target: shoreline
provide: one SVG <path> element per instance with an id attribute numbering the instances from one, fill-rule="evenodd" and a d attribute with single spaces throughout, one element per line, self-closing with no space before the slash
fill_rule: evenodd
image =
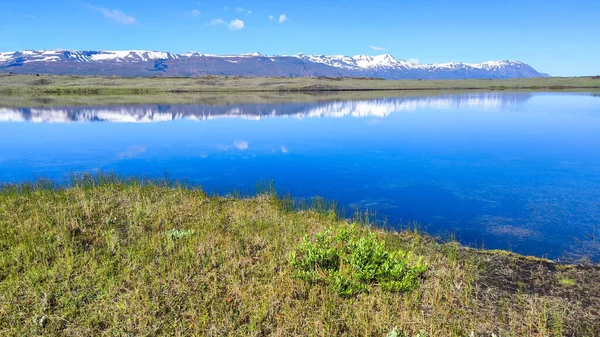
<path id="1" fill-rule="evenodd" d="M 0 107 L 14 108 L 27 107 L 84 106 L 150 104 L 193 104 L 214 105 L 279 103 L 292 102 L 306 103 L 334 101 L 365 100 L 459 94 L 509 93 L 522 94 L 541 92 L 600 94 L 600 79 L 584 78 L 551 78 L 512 80 L 419 81 L 415 80 L 398 81 L 363 79 L 275 78 L 240 78 L 212 77 L 211 85 L 201 84 L 206 82 L 206 78 L 166 78 L 164 83 L 161 78 L 79 77 L 52 75 L 0 75 Z M 257 91 L 256 83 L 270 81 L 272 87 L 266 86 Z M 333 83 L 340 88 L 323 87 L 323 83 Z M 315 85 L 321 86 L 321 90 L 315 90 Z M 454 83 L 462 86 L 447 87 Z M 43 80 L 46 84 L 36 84 Z M 375 83 L 375 87 L 366 87 Z"/>
<path id="2" fill-rule="evenodd" d="M 564 264 L 504 251 L 467 248 L 455 242 L 441 242 L 417 231 L 394 231 L 373 227 L 363 219 L 343 220 L 328 204 L 316 203 L 299 209 L 288 199 L 278 197 L 266 187 L 254 197 L 209 196 L 202 191 L 177 184 L 124 179 L 111 175 L 84 175 L 73 179 L 71 187 L 60 187 L 48 181 L 28 184 L 4 185 L 0 190 L 0 280 L 0 331 L 9 334 L 28 334 L 41 331 L 51 334 L 104 334 L 112 332 L 141 333 L 150 329 L 159 335 L 182 334 L 273 334 L 294 335 L 335 334 L 342 330 L 349 334 L 385 335 L 394 329 L 412 336 L 422 330 L 432 335 L 519 336 L 528 334 L 594 336 L 600 333 L 600 265 Z M 314 242 L 323 233 L 342 233 L 354 222 L 357 239 L 373 238 L 391 252 L 398 249 L 409 253 L 409 265 L 421 261 L 428 267 L 413 290 L 390 292 L 373 283 L 355 295 L 341 296 L 327 282 L 298 280 L 290 255 L 303 247 L 303 239 Z M 39 317 L 46 317 L 47 322 L 42 325 Z M 309 322 L 330 322 L 326 326 Z"/>
<path id="3" fill-rule="evenodd" d="M 276 92 L 272 93 L 266 92 L 251 92 L 245 93 L 235 92 L 217 92 L 213 93 L 205 92 L 195 94 L 185 93 L 157 93 L 133 95 L 66 95 L 30 94 L 0 95 L 0 108 L 19 108 L 68 107 L 130 105 L 162 105 L 166 104 L 173 105 L 195 105 L 220 106 L 233 105 L 301 103 L 305 104 L 347 101 L 366 101 L 386 99 L 405 99 L 452 95 L 482 95 L 505 94 L 524 95 L 540 93 L 558 92 L 568 94 L 596 94 L 590 89 L 583 91 L 570 90 L 550 91 L 507 90 L 501 91 L 475 90 L 468 91 L 464 90 L 436 90 L 432 91 L 420 90 L 407 90 L 401 91 L 393 90 L 328 92 Z"/>
<path id="4" fill-rule="evenodd" d="M 422 80 L 391 80 L 360 78 L 323 78 L 301 77 L 293 78 L 271 77 L 241 77 L 219 76 L 187 77 L 116 77 L 53 75 L 28 75 L 0 74 L 0 95 L 124 95 L 226 93 L 304 93 L 308 94 L 323 93 L 346 93 L 402 91 L 461 91 L 484 90 L 494 91 L 513 90 L 549 91 L 600 89 L 600 77 L 578 77 L 562 78 L 558 77 L 542 78 L 507 79 Z"/>

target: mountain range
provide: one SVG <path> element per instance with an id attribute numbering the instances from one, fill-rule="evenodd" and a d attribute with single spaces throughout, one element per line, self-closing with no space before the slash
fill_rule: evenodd
<path id="1" fill-rule="evenodd" d="M 0 72 L 9 73 L 31 74 L 36 73 L 51 74 L 123 76 L 202 76 L 206 75 L 298 77 L 306 76 L 347 77 L 370 77 L 388 79 L 451 79 L 548 77 L 549 75 L 537 71 L 529 65 L 522 62 L 512 60 L 498 61 L 489 61 L 477 64 L 456 62 L 435 64 L 422 64 L 397 59 L 388 54 L 373 56 L 366 55 L 346 56 L 306 55 L 302 54 L 270 56 L 258 53 L 251 53 L 235 55 L 217 55 L 192 52 L 181 54 L 145 50 L 103 51 L 29 50 L 13 52 L 0 52 Z"/>

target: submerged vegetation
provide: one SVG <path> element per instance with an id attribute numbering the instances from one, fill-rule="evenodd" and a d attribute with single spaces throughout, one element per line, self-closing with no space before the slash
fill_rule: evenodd
<path id="1" fill-rule="evenodd" d="M 154 335 L 259 336 L 263 335 L 431 336 L 600 336 L 600 269 L 595 266 L 569 265 L 498 251 L 482 251 L 465 248 L 454 242 L 444 243 L 414 231 L 395 232 L 371 227 L 365 219 L 341 220 L 334 209 L 319 201 L 312 207 L 302 207 L 288 198 L 278 198 L 269 188 L 252 197 L 209 196 L 199 189 L 173 184 L 116 178 L 112 176 L 85 176 L 75 179 L 68 188 L 43 181 L 31 184 L 5 185 L 0 191 L 0 336 L 44 335 Z"/>

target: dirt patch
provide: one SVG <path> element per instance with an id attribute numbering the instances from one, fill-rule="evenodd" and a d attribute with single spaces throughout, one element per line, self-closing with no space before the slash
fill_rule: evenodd
<path id="1" fill-rule="evenodd" d="M 42 86 L 49 85 L 53 83 L 51 80 L 43 78 L 30 82 L 31 85 L 38 86 Z"/>
<path id="2" fill-rule="evenodd" d="M 317 84 L 313 84 L 315 85 L 306 86 L 299 89 L 297 90 L 300 91 L 333 91 L 340 90 L 341 88 L 337 86 L 329 85 Z"/>
<path id="3" fill-rule="evenodd" d="M 204 86 L 217 86 L 222 85 L 222 82 L 218 79 L 214 78 L 210 78 L 206 79 L 204 78 L 197 81 L 196 84 Z"/>
<path id="4" fill-rule="evenodd" d="M 258 84 L 258 86 L 269 86 L 278 85 L 287 84 L 291 84 L 294 82 L 290 81 L 266 81 Z"/>
<path id="5" fill-rule="evenodd" d="M 478 296 L 493 297 L 497 299 L 504 299 L 514 298 L 515 293 L 521 296 L 532 295 L 553 298 L 568 305 L 572 311 L 567 319 L 575 321 L 574 326 L 581 326 L 594 327 L 600 329 L 600 266 L 586 265 L 564 265 L 545 260 L 514 255 L 509 253 L 501 254 L 480 252 L 483 256 L 483 262 L 480 268 L 481 272 L 476 291 Z"/>
<path id="6" fill-rule="evenodd" d="M 323 76 L 319 76 L 316 78 L 323 80 L 340 81 L 344 79 L 343 77 L 333 77 Z"/>
<path id="7" fill-rule="evenodd" d="M 525 293 L 546 296 L 556 296 L 571 300 L 581 300 L 588 304 L 600 308 L 600 267 L 596 266 L 574 265 L 563 265 L 544 260 L 513 255 L 487 254 L 480 282 L 486 288 L 493 288 L 510 293 Z M 575 285 L 571 287 L 564 287 L 559 283 L 559 279 L 570 279 L 575 281 Z"/>

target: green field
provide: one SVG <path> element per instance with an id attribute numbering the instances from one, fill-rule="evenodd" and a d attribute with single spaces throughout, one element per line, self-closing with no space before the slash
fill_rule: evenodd
<path id="1" fill-rule="evenodd" d="M 27 107 L 132 104 L 201 104 L 214 105 L 287 102 L 309 102 L 343 100 L 374 99 L 389 97 L 418 96 L 461 93 L 472 91 L 518 91 L 522 92 L 535 91 L 580 91 L 595 92 L 600 91 L 600 79 L 590 77 L 584 78 L 552 78 L 493 80 L 464 80 L 430 81 L 407 80 L 399 81 L 370 79 L 296 78 L 207 77 L 189 78 L 107 77 L 82 77 L 51 75 L 0 75 L 0 107 Z"/>
<path id="2" fill-rule="evenodd" d="M 0 107 L 40 107 L 73 106 L 122 105 L 133 104 L 192 104 L 215 105 L 246 104 L 267 104 L 287 102 L 301 102 L 305 103 L 314 102 L 349 100 L 368 100 L 392 97 L 396 98 L 401 97 L 429 96 L 439 94 L 460 94 L 466 92 L 462 91 L 444 90 L 407 90 L 403 91 L 353 91 L 331 92 L 221 92 L 189 93 L 160 93 L 138 94 L 123 94 L 119 95 L 107 94 L 96 95 L 92 94 L 70 94 L 66 95 L 46 94 L 0 94 Z"/>
<path id="3" fill-rule="evenodd" d="M 412 230 L 398 232 L 372 228 L 364 217 L 356 217 L 354 227 L 337 216 L 334 208 L 320 199 L 299 203 L 276 197 L 267 185 L 255 197 L 212 197 L 199 190 L 173 184 L 122 179 L 109 176 L 85 176 L 73 179 L 72 187 L 60 188 L 43 181 L 34 184 L 4 186 L 0 191 L 0 336 L 94 336 L 98 335 L 159 336 L 484 336 L 599 336 L 600 328 L 600 266 L 566 265 L 505 252 L 468 249 L 453 242 L 443 243 Z"/>
<path id="4" fill-rule="evenodd" d="M 87 76 L 45 75 L 13 75 L 5 74 L 0 76 L 0 94 L 55 94 L 59 95 L 75 94 L 118 95 L 129 94 L 230 92 L 312 92 L 345 91 L 404 90 L 504 90 L 508 89 L 527 90 L 552 90 L 600 88 L 600 77 L 561 78 L 541 78 L 490 80 L 486 79 L 464 80 L 392 80 L 349 78 L 312 78 L 308 77 L 294 78 L 207 76 L 201 77 L 172 78 L 158 77 L 109 77 Z"/>

